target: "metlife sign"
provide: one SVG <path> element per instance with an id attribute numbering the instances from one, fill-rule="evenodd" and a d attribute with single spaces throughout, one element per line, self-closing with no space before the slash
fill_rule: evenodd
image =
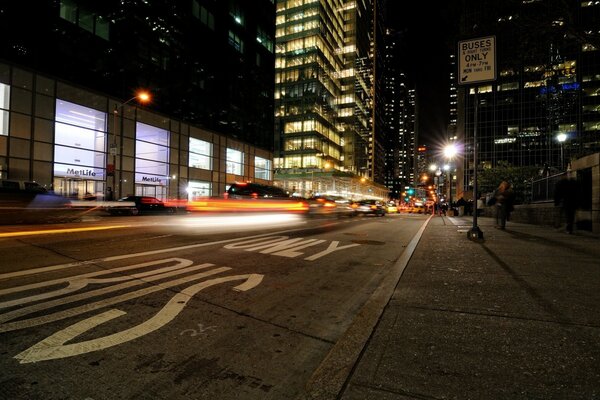
<path id="1" fill-rule="evenodd" d="M 458 84 L 464 85 L 476 83 L 496 80 L 496 63 L 495 40 L 495 36 L 484 37 L 462 41 L 458 42 Z"/>

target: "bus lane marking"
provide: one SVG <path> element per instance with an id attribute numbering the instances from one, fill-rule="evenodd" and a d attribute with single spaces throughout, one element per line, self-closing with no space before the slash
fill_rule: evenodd
<path id="1" fill-rule="evenodd" d="M 74 356 L 104 349 L 133 340 L 157 330 L 169 323 L 182 311 L 195 294 L 204 289 L 222 283 L 238 280 L 244 280 L 244 282 L 234 287 L 234 291 L 246 291 L 252 289 L 262 282 L 263 274 L 247 274 L 229 276 L 217 278 L 195 284 L 174 295 L 165 306 L 152 317 L 142 323 L 128 329 L 107 336 L 76 343 L 64 344 L 69 341 L 99 325 L 126 314 L 126 312 L 115 309 L 110 310 L 76 323 L 48 337 L 15 356 L 22 364 Z"/>
<path id="2" fill-rule="evenodd" d="M 82 289 L 90 284 L 97 283 L 97 284 L 104 283 L 120 282 L 135 279 L 140 279 L 157 274 L 176 270 L 190 266 L 193 262 L 189 260 L 178 258 L 171 258 L 115 268 L 112 268 L 109 273 L 105 270 L 93 272 L 72 277 L 67 279 L 63 278 L 31 284 L 0 290 L 1 295 L 59 285 L 66 282 L 68 286 L 54 291 L 4 302 L 0 302 L 0 309 L 60 296 Z M 93 279 L 92 278 L 110 273 L 119 273 L 167 262 L 178 262 L 175 265 L 146 272 L 109 278 Z"/>
<path id="3" fill-rule="evenodd" d="M 271 254 L 279 256 L 292 258 L 303 255 L 306 253 L 297 251 L 324 243 L 327 240 L 297 238 L 291 239 L 287 236 L 272 236 L 268 237 L 254 238 L 233 243 L 228 244 L 223 247 L 226 249 L 242 249 L 246 251 L 253 251 L 262 250 L 258 253 L 267 254 Z M 355 243 L 339 246 L 340 241 L 332 241 L 326 249 L 304 259 L 304 260 L 313 261 L 334 252 L 361 245 Z"/>

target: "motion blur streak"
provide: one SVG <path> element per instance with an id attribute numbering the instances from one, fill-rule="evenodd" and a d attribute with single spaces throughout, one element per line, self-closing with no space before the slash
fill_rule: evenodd
<path id="1" fill-rule="evenodd" d="M 209 198 L 205 199 L 199 199 L 188 203 L 188 211 L 198 211 L 221 212 L 231 211 L 234 212 L 257 211 L 301 212 L 306 212 L 308 209 L 308 204 L 302 201 L 288 200 L 271 200 L 251 199 L 247 200 L 241 199 L 216 199 Z"/>
<path id="2" fill-rule="evenodd" d="M 47 234 L 70 233 L 74 232 L 91 231 L 113 229 L 127 228 L 132 225 L 119 225 L 117 226 L 103 226 L 80 228 L 56 229 L 29 231 L 12 232 L 0 233 L 0 238 L 12 237 L 34 235 Z"/>
<path id="3" fill-rule="evenodd" d="M 291 226 L 304 224 L 307 222 L 299 215 L 284 213 L 258 213 L 256 214 L 230 215 L 219 215 L 211 216 L 205 215 L 197 217 L 187 218 L 180 221 L 182 225 L 190 228 L 201 228 L 206 229 L 211 232 L 222 231 L 230 231 L 253 230 L 260 228 L 290 227 Z"/>

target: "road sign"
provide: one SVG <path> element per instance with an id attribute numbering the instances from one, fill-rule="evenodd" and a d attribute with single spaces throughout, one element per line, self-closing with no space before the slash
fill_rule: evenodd
<path id="1" fill-rule="evenodd" d="M 459 61 L 458 70 L 458 84 L 464 85 L 469 84 L 496 80 L 496 65 L 495 42 L 495 36 L 490 36 L 462 41 L 458 42 L 458 57 Z"/>

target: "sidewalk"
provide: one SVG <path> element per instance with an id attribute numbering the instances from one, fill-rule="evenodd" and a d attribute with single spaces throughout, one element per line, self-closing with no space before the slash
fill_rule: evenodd
<path id="1" fill-rule="evenodd" d="M 600 399 L 600 237 L 587 232 L 576 232 L 572 235 L 547 227 L 507 222 L 506 231 L 495 229 L 493 218 L 478 218 L 478 225 L 485 235 L 482 242 L 468 241 L 466 232 L 472 225 L 472 217 L 433 217 L 425 231 L 376 327 L 339 397 L 346 400 L 433 399 Z"/>

